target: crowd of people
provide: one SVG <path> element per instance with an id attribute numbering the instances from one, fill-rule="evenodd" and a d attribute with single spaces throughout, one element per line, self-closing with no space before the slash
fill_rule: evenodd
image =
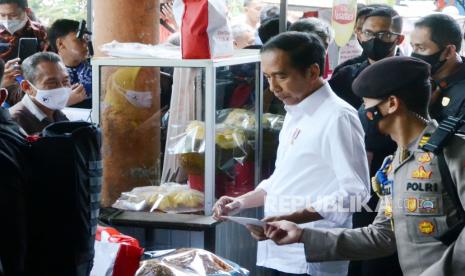
<path id="1" fill-rule="evenodd" d="M 0 49 L 0 56 L 5 65 L 4 76 L 0 86 L 8 91 L 8 95 L 2 106 L 9 109 L 13 120 L 19 124 L 28 134 L 34 134 L 40 131 L 50 123 L 69 120 L 61 111 L 66 106 L 87 108 L 91 108 L 92 80 L 92 73 L 89 58 L 88 38 L 85 34 L 78 37 L 80 22 L 68 19 L 60 19 L 56 21 L 48 28 L 33 20 L 32 12 L 28 6 L 27 0 L 1 0 L 0 5 L 0 39 L 2 47 Z M 24 60 L 20 60 L 21 40 L 27 38 L 36 39 L 37 53 Z"/>
<path id="2" fill-rule="evenodd" d="M 370 5 L 359 8 L 354 33 L 363 51 L 361 55 L 339 64 L 325 83 L 323 76 L 327 46 L 331 39 L 331 30 L 319 19 L 301 19 L 291 24 L 288 32 L 272 36 L 260 46 L 263 72 L 269 84 L 269 91 L 285 105 L 286 117 L 280 136 L 275 170 L 269 178 L 262 181 L 254 191 L 236 198 L 225 196 L 218 200 L 214 208 L 214 217 L 219 220 L 248 208 L 264 206 L 266 228 L 248 227 L 253 237 L 258 240 L 257 265 L 265 267 L 269 275 L 392 275 L 460 275 L 465 266 L 463 220 L 451 243 L 440 239 L 457 230 L 456 221 L 460 219 L 465 201 L 464 189 L 464 138 L 454 138 L 438 156 L 425 151 L 422 147 L 437 128 L 449 115 L 461 119 L 465 114 L 465 79 L 463 58 L 459 55 L 463 38 L 459 24 L 450 16 L 438 13 L 422 17 L 415 24 L 410 39 L 412 50 L 411 58 L 398 49 L 405 38 L 403 31 L 403 20 L 395 10 L 385 5 Z M 365 208 L 342 211 L 338 207 L 344 207 L 355 199 L 366 203 Z M 437 161 L 442 154 L 450 172 L 445 174 Z M 452 196 L 448 186 L 452 186 L 457 196 Z M 372 188 L 368 187 L 371 177 L 375 177 Z M 360 261 L 351 264 L 343 260 Z"/>

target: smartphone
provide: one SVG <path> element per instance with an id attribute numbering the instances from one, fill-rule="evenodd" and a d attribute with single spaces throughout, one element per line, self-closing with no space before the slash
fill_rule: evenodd
<path id="1" fill-rule="evenodd" d="M 38 52 L 39 52 L 39 44 L 37 38 L 21 38 L 19 39 L 18 50 L 18 56 L 20 59 L 20 63 L 30 56 Z"/>

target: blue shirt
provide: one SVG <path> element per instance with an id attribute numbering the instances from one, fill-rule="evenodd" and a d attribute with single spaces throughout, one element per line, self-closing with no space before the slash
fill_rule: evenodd
<path id="1" fill-rule="evenodd" d="M 89 62 L 82 62 L 81 64 L 76 67 L 67 67 L 71 83 L 72 84 L 79 83 L 83 85 L 85 89 L 87 96 L 87 98 L 91 98 L 92 92 L 92 68 Z"/>

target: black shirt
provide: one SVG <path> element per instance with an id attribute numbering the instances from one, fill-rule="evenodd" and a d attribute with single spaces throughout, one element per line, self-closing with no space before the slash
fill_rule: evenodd
<path id="1" fill-rule="evenodd" d="M 333 91 L 341 98 L 357 109 L 362 105 L 362 99 L 356 95 L 354 93 L 352 89 L 352 83 L 363 70 L 369 66 L 369 63 L 367 57 L 361 62 L 351 64 L 340 68 L 334 72 L 330 80 L 328 81 Z"/>
<path id="2" fill-rule="evenodd" d="M 465 63 L 462 63 L 457 71 L 453 74 L 441 80 L 435 82 L 440 88 L 440 95 L 436 101 L 431 105 L 430 109 L 430 113 L 433 119 L 435 119 L 439 122 L 450 116 L 458 117 L 465 114 Z"/>

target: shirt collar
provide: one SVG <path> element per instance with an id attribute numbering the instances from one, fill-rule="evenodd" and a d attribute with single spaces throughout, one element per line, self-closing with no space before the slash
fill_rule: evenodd
<path id="1" fill-rule="evenodd" d="M 451 75 L 446 77 L 443 79 L 434 82 L 442 89 L 445 89 L 453 85 L 457 82 L 464 80 L 465 72 L 465 59 L 462 57 L 461 56 L 462 62 L 460 65 L 458 70 Z"/>
<path id="2" fill-rule="evenodd" d="M 9 111 L 6 109 L 2 107 L 0 107 L 0 122 L 3 123 L 11 121 L 11 117 Z"/>
<path id="3" fill-rule="evenodd" d="M 329 84 L 325 81 L 324 85 L 310 95 L 308 96 L 299 103 L 295 105 L 285 105 L 286 111 L 292 114 L 301 114 L 306 113 L 311 116 L 321 105 L 324 100 L 328 97 L 331 90 Z"/>
<path id="4" fill-rule="evenodd" d="M 39 108 L 32 100 L 29 95 L 26 94 L 21 101 L 28 110 L 40 121 L 45 120 L 43 119 L 47 118 L 46 114 L 41 110 Z"/>

